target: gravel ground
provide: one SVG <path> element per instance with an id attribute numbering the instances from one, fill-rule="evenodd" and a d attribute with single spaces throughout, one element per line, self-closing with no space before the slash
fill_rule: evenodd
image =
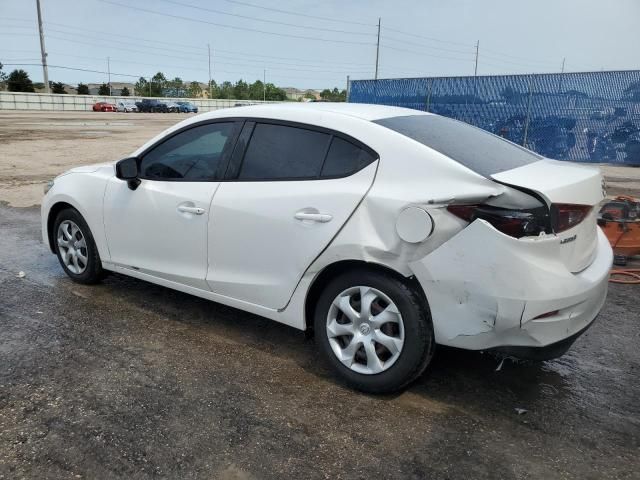
<path id="1" fill-rule="evenodd" d="M 223 306 L 126 277 L 111 275 L 103 284 L 89 287 L 73 284 L 40 241 L 38 209 L 0 206 L 0 447 L 0 478 L 192 478 L 249 479 L 314 478 L 553 479 L 639 479 L 640 463 L 640 353 L 638 286 L 611 285 L 609 299 L 597 323 L 559 360 L 535 364 L 505 362 L 497 372 L 498 361 L 491 355 L 441 348 L 424 376 L 403 394 L 371 397 L 350 390 L 334 380 L 318 359 L 312 341 L 296 330 Z"/>

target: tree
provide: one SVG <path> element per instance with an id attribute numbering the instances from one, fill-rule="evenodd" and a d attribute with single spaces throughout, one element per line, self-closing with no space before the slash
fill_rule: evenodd
<path id="1" fill-rule="evenodd" d="M 15 92 L 35 92 L 33 84 L 26 71 L 20 69 L 16 69 L 9 74 L 7 81 L 8 90 Z"/>
<path id="2" fill-rule="evenodd" d="M 164 95 L 164 91 L 167 86 L 167 80 L 165 76 L 162 72 L 157 72 L 151 79 L 151 84 L 150 88 L 151 92 L 149 96 L 159 97 Z"/>
<path id="3" fill-rule="evenodd" d="M 187 91 L 187 93 L 188 97 L 193 98 L 200 97 L 202 93 L 202 88 L 199 82 L 196 81 L 192 81 L 189 85 Z"/>
<path id="4" fill-rule="evenodd" d="M 123 87 L 120 93 L 121 96 L 130 96 L 130 92 L 128 88 L 129 87 L 125 87 L 127 86 Z"/>
<path id="5" fill-rule="evenodd" d="M 51 92 L 57 94 L 67 94 L 64 83 L 60 82 L 51 82 L 50 87 L 51 85 Z"/>
<path id="6" fill-rule="evenodd" d="M 0 89 L 4 89 L 6 85 L 7 77 L 7 75 L 4 71 L 3 73 L 3 66 L 1 62 L 0 63 Z"/>
<path id="7" fill-rule="evenodd" d="M 233 93 L 233 84 L 229 81 L 225 81 L 220 85 L 219 89 L 219 93 L 217 98 L 226 99 L 230 99 L 234 98 Z"/>
<path id="8" fill-rule="evenodd" d="M 134 86 L 134 91 L 135 95 L 140 96 L 149 96 L 150 94 L 150 87 L 147 81 L 144 77 L 140 77 L 139 79 Z"/>
<path id="9" fill-rule="evenodd" d="M 303 96 L 302 98 L 307 99 L 315 100 L 316 98 L 316 94 L 311 91 L 306 91 Z"/>
<path id="10" fill-rule="evenodd" d="M 165 83 L 162 93 L 164 96 L 175 97 L 184 97 L 186 94 L 186 89 L 184 83 L 180 77 L 175 77 L 173 80 L 167 81 Z"/>
<path id="11" fill-rule="evenodd" d="M 220 86 L 214 81 L 216 80 L 211 80 L 207 93 L 208 97 L 212 99 L 221 98 L 220 95 Z"/>
<path id="12" fill-rule="evenodd" d="M 320 94 L 321 99 L 325 101 L 338 102 L 346 102 L 346 90 L 339 91 L 337 87 L 332 90 L 328 89 L 324 89 Z"/>
<path id="13" fill-rule="evenodd" d="M 283 101 L 287 99 L 287 93 L 282 89 L 277 87 L 271 83 L 267 83 L 265 86 L 265 94 L 266 100 L 275 101 Z"/>
<path id="14" fill-rule="evenodd" d="M 98 94 L 98 95 L 109 96 L 110 94 L 110 90 L 109 86 L 105 83 L 104 83 L 99 87 Z"/>
<path id="15" fill-rule="evenodd" d="M 262 100 L 264 93 L 264 85 L 262 81 L 257 80 L 249 86 L 249 99 L 254 100 Z"/>
<path id="16" fill-rule="evenodd" d="M 240 99 L 244 100 L 249 99 L 249 85 L 241 79 L 236 82 L 233 88 L 233 97 L 236 99 Z"/>
<path id="17" fill-rule="evenodd" d="M 89 89 L 87 85 L 82 83 L 79 83 L 76 90 L 78 95 L 88 95 L 90 94 Z"/>

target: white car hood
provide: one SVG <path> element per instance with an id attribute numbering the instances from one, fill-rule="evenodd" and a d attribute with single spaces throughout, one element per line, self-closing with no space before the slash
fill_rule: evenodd
<path id="1" fill-rule="evenodd" d="M 58 176 L 63 176 L 68 174 L 77 173 L 93 173 L 100 169 L 100 168 L 109 166 L 113 167 L 117 161 L 112 161 L 110 162 L 106 162 L 87 165 L 75 167 L 63 173 Z"/>

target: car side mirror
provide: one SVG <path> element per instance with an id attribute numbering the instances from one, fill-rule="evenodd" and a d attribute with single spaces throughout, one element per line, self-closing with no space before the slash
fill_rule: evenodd
<path id="1" fill-rule="evenodd" d="M 116 163 L 116 177 L 122 180 L 127 181 L 128 186 L 131 190 L 135 190 L 140 185 L 141 181 L 138 177 L 139 174 L 138 169 L 138 157 L 130 157 L 121 160 Z"/>

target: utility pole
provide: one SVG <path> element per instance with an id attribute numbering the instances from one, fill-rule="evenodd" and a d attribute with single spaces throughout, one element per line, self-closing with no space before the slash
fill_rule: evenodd
<path id="1" fill-rule="evenodd" d="M 46 54 L 44 35 L 41 10 L 40 0 L 36 0 L 39 32 L 40 43 L 43 72 L 45 91 L 45 93 L 50 93 L 50 89 L 48 76 L 47 57 L 47 52 Z"/>
<path id="2" fill-rule="evenodd" d="M 350 77 L 351 76 L 347 75 L 346 90 L 346 100 L 347 104 L 349 102 L 350 90 Z"/>
<path id="3" fill-rule="evenodd" d="M 562 88 L 563 78 L 565 67 L 565 63 L 566 57 L 564 57 L 562 61 L 561 72 L 559 82 L 559 86 L 558 93 L 560 93 L 562 92 Z"/>
<path id="4" fill-rule="evenodd" d="M 266 101 L 266 69 L 264 69 L 263 72 L 263 101 Z"/>
<path id="5" fill-rule="evenodd" d="M 207 44 L 208 50 L 208 63 L 209 83 L 209 99 L 211 99 L 213 94 L 212 89 L 212 84 L 211 79 L 212 81 L 211 74 L 211 55 L 210 44 Z"/>
<path id="6" fill-rule="evenodd" d="M 108 80 L 109 92 L 109 96 L 112 96 L 112 90 L 110 78 L 110 57 L 107 57 L 107 62 Z"/>
<path id="7" fill-rule="evenodd" d="M 474 73 L 474 77 L 477 76 L 478 63 L 479 51 L 479 39 L 476 43 L 475 63 Z"/>
<path id="8" fill-rule="evenodd" d="M 377 81 L 378 77 L 379 59 L 380 37 L 381 23 L 381 19 L 379 16 L 379 19 L 377 29 L 377 41 L 376 54 L 375 73 L 375 77 L 374 77 Z"/>

